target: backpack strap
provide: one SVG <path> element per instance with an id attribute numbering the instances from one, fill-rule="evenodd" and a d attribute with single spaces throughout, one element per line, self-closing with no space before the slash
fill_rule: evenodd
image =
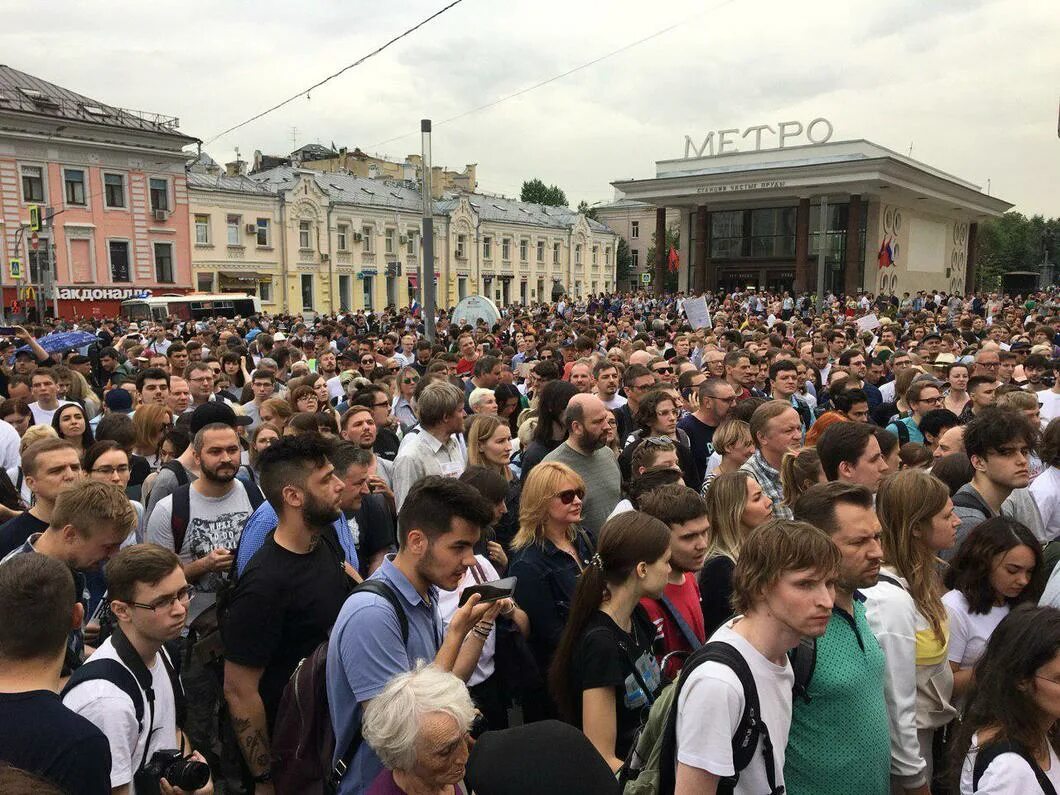
<path id="1" fill-rule="evenodd" d="M 130 670 L 117 660 L 108 658 L 89 659 L 73 672 L 60 694 L 63 699 L 79 685 L 89 681 L 102 680 L 113 684 L 129 697 L 133 704 L 138 725 L 138 734 L 143 732 L 143 722 L 145 707 L 142 693 L 135 677 Z"/>
<path id="2" fill-rule="evenodd" d="M 910 436 L 908 426 L 899 418 L 894 422 L 900 446 L 910 442 Z"/>
<path id="3" fill-rule="evenodd" d="M 994 517 L 996 514 L 982 499 L 977 493 L 966 490 L 960 490 L 953 496 L 952 500 L 954 507 L 975 510 L 982 512 L 987 519 Z"/>
<path id="4" fill-rule="evenodd" d="M 904 591 L 908 589 L 896 578 L 886 573 L 881 571 L 878 576 L 879 580 L 899 588 Z"/>
<path id="5" fill-rule="evenodd" d="M 1009 740 L 997 740 L 978 747 L 973 771 L 972 792 L 976 792 L 981 778 L 989 766 L 997 756 L 1006 753 L 1014 753 L 1020 756 L 1031 768 L 1044 795 L 1057 795 L 1056 790 L 1033 756 L 1025 749 L 1023 745 Z"/>
<path id="6" fill-rule="evenodd" d="M 692 651 L 699 649 L 703 644 L 674 603 L 665 594 L 660 597 L 659 601 L 665 611 L 677 626 L 682 636 Z"/>
<path id="7" fill-rule="evenodd" d="M 817 652 L 817 639 L 802 637 L 799 644 L 788 652 L 789 661 L 792 666 L 795 679 L 793 689 L 793 696 L 801 698 L 808 704 L 811 700 L 808 690 L 815 669 Z"/>
<path id="8" fill-rule="evenodd" d="M 177 488 L 172 494 L 171 517 L 171 527 L 174 551 L 179 555 L 185 539 L 190 519 L 190 483 L 186 483 Z"/>
<path id="9" fill-rule="evenodd" d="M 187 485 L 190 481 L 186 468 L 178 461 L 174 460 L 166 463 L 162 468 L 173 473 L 179 486 Z"/>
<path id="10" fill-rule="evenodd" d="M 641 690 L 644 694 L 647 702 L 646 706 L 650 707 L 656 699 L 656 695 L 647 685 L 639 671 L 636 664 L 636 660 L 624 642 L 619 639 L 617 644 L 622 651 L 631 673 Z M 599 626 L 591 629 L 585 635 L 586 638 L 599 634 L 606 633 L 613 638 L 615 637 L 614 632 L 608 626 Z"/>
<path id="11" fill-rule="evenodd" d="M 400 625 L 403 643 L 407 645 L 409 636 L 409 625 L 407 616 L 393 588 L 385 581 L 378 579 L 368 579 L 358 585 L 353 592 L 368 592 L 386 599 L 395 611 Z"/>

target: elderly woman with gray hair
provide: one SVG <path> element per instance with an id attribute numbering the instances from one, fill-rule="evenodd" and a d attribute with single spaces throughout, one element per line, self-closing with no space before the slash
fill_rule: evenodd
<path id="1" fill-rule="evenodd" d="M 465 684 L 457 676 L 421 662 L 414 671 L 396 676 L 365 707 L 362 729 L 364 739 L 382 761 L 384 768 L 368 788 L 366 795 L 468 795 L 462 783 L 469 753 L 468 734 L 475 716 L 475 709 Z"/>

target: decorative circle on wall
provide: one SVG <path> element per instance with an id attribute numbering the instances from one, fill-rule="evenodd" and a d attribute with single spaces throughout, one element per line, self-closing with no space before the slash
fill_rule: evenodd
<path id="1" fill-rule="evenodd" d="M 896 240 L 892 245 L 893 256 L 894 260 L 898 259 L 900 255 L 900 249 L 899 244 Z"/>
<path id="2" fill-rule="evenodd" d="M 961 227 L 960 223 L 955 223 L 953 229 L 953 243 L 956 245 L 960 245 Z"/>
<path id="3" fill-rule="evenodd" d="M 902 217 L 901 212 L 896 210 L 894 216 L 894 233 L 897 234 L 900 232 L 902 224 Z"/>
<path id="4" fill-rule="evenodd" d="M 889 234 L 893 231 L 894 219 L 894 208 L 886 207 L 884 213 L 884 219 L 883 224 L 885 233 Z"/>
<path id="5" fill-rule="evenodd" d="M 955 249 L 951 254 L 951 268 L 956 269 L 959 265 L 959 252 Z"/>

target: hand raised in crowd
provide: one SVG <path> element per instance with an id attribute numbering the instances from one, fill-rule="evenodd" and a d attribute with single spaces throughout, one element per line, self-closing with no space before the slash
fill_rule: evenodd
<path id="1" fill-rule="evenodd" d="M 462 637 L 469 633 L 476 624 L 483 620 L 493 620 L 499 612 L 498 603 L 481 603 L 481 594 L 475 593 L 470 596 L 467 602 L 456 610 L 450 623 L 450 630 L 458 637 Z"/>
<path id="2" fill-rule="evenodd" d="M 487 554 L 490 560 L 498 570 L 506 570 L 508 565 L 508 558 L 501 544 L 495 541 L 489 541 L 487 544 Z"/>

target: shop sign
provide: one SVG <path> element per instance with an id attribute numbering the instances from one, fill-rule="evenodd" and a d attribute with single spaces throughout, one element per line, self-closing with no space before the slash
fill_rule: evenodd
<path id="1" fill-rule="evenodd" d="M 57 297 L 61 300 L 95 301 L 104 300 L 123 300 L 135 298 L 149 298 L 152 294 L 151 289 L 133 288 L 59 288 Z"/>
<path id="2" fill-rule="evenodd" d="M 695 192 L 703 194 L 713 194 L 760 190 L 780 189 L 786 187 L 786 181 L 780 180 L 766 180 L 764 181 L 752 181 L 699 187 Z"/>
<path id="3" fill-rule="evenodd" d="M 789 140 L 804 135 L 810 144 L 819 145 L 828 142 L 832 137 L 834 130 L 830 121 L 822 117 L 817 117 L 804 126 L 800 121 L 788 121 L 778 122 L 775 126 L 767 124 L 754 125 L 743 130 L 731 128 L 708 132 L 698 147 L 689 134 L 685 136 L 685 159 L 708 157 L 736 152 L 759 151 L 766 149 L 783 149 L 790 145 Z M 768 133 L 775 143 L 770 147 L 768 137 L 765 145 L 763 145 L 763 133 Z M 750 138 L 741 148 L 737 142 Z"/>

